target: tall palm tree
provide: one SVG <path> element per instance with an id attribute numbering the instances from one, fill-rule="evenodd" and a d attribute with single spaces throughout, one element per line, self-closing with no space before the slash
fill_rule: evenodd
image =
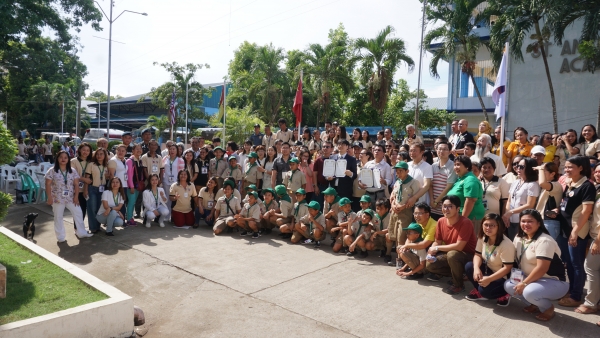
<path id="1" fill-rule="evenodd" d="M 474 77 L 474 72 L 476 68 L 476 54 L 482 46 L 488 47 L 473 30 L 475 22 L 479 22 L 477 13 L 480 5 L 486 1 L 480 0 L 457 0 L 452 2 L 452 6 L 447 6 L 447 1 L 441 0 L 429 0 L 427 6 L 427 18 L 430 23 L 435 24 L 443 21 L 443 25 L 437 27 L 429 31 L 425 37 L 423 43 L 424 46 L 428 46 L 434 43 L 439 43 L 442 45 L 433 51 L 433 55 L 430 65 L 430 72 L 433 77 L 439 78 L 438 66 L 439 60 L 449 60 L 454 57 L 456 61 L 461 65 L 461 71 L 469 76 L 480 104 L 485 120 L 489 121 L 487 111 Z"/>
<path id="2" fill-rule="evenodd" d="M 63 104 L 64 106 L 67 100 L 72 100 L 73 94 L 68 86 L 61 84 L 42 81 L 31 86 L 29 90 L 29 96 L 33 104 L 33 110 L 42 114 L 41 116 L 43 121 L 30 121 L 33 122 L 49 122 L 55 127 L 61 124 L 62 119 L 61 115 Z M 29 116 L 24 116 L 26 120 Z M 41 117 L 38 114 L 37 118 Z"/>
<path id="3" fill-rule="evenodd" d="M 281 89 L 288 81 L 286 81 L 287 77 L 285 72 L 281 65 L 284 60 L 283 48 L 276 48 L 271 44 L 260 47 L 257 51 L 256 56 L 252 64 L 251 70 L 248 74 L 252 79 L 249 91 L 249 95 L 251 102 L 255 98 L 260 97 L 261 101 L 261 106 L 259 111 L 263 114 L 264 120 L 274 123 L 278 118 L 283 100 Z"/>
<path id="4" fill-rule="evenodd" d="M 398 67 L 402 62 L 406 63 L 411 72 L 414 68 L 414 62 L 411 57 L 407 55 L 404 41 L 399 38 L 390 37 L 394 31 L 393 27 L 388 25 L 373 39 L 360 38 L 356 40 L 355 45 L 359 52 L 359 57 L 361 61 L 359 72 L 361 80 L 366 86 L 371 104 L 378 112 L 381 118 L 382 130 L 385 126 L 384 113 L 393 81 L 393 77 Z"/>
<path id="5" fill-rule="evenodd" d="M 547 14 L 554 10 L 551 1 L 527 0 L 498 0 L 489 2 L 490 6 L 485 11 L 485 16 L 489 17 L 493 15 L 498 17 L 495 24 L 491 27 L 490 42 L 496 61 L 500 59 L 500 53 L 506 41 L 508 41 L 512 56 L 517 60 L 523 62 L 523 55 L 521 50 L 525 37 L 529 35 L 533 42 L 526 47 L 526 53 L 536 52 L 540 52 L 543 60 L 551 98 L 554 133 L 558 133 L 558 126 L 555 96 L 547 58 L 547 50 L 543 47 L 549 42 L 551 35 L 550 26 L 544 23 Z"/>
<path id="6" fill-rule="evenodd" d="M 316 104 L 323 113 L 323 122 L 329 119 L 331 108 L 331 92 L 334 86 L 338 86 L 344 94 L 348 94 L 352 90 L 354 83 L 351 72 L 354 58 L 348 55 L 347 48 L 349 47 L 339 42 L 332 42 L 324 47 L 319 44 L 311 44 L 305 52 L 305 61 L 308 66 L 306 71 L 307 77 L 307 84 L 309 84 L 317 95 Z"/>

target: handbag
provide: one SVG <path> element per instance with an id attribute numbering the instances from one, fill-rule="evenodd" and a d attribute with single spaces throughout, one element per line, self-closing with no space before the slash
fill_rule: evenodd
<path id="1" fill-rule="evenodd" d="M 140 168 L 136 161 L 132 161 L 134 162 L 134 175 L 135 177 L 134 186 L 139 192 L 143 192 L 145 189 L 145 180 L 143 170 L 142 171 L 141 177 L 140 178 L 139 170 Z"/>

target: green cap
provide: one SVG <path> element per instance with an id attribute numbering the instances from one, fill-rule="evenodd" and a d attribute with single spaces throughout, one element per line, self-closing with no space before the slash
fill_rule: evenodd
<path id="1" fill-rule="evenodd" d="M 224 188 L 229 185 L 232 189 L 235 189 L 235 183 L 233 181 L 229 180 L 225 180 L 223 184 L 223 188 Z"/>
<path id="2" fill-rule="evenodd" d="M 290 158 L 289 163 L 296 163 L 296 164 L 300 163 L 299 159 L 295 157 L 291 159 Z"/>
<path id="3" fill-rule="evenodd" d="M 412 230 L 417 232 L 420 234 L 422 234 L 423 228 L 417 223 L 413 222 L 406 228 L 401 229 L 404 231 Z"/>
<path id="4" fill-rule="evenodd" d="M 225 152 L 223 148 L 220 146 L 218 146 L 214 148 L 213 151 L 214 152 L 218 150 L 223 151 L 221 152 Z"/>
<path id="5" fill-rule="evenodd" d="M 408 170 L 409 168 L 407 163 L 403 161 L 399 161 L 399 163 L 398 161 L 394 167 L 394 169 L 403 169 Z"/>
<path id="6" fill-rule="evenodd" d="M 372 219 L 374 218 L 374 214 L 373 210 L 369 209 L 367 209 L 363 211 L 364 214 L 368 214 L 371 218 Z"/>
<path id="7" fill-rule="evenodd" d="M 340 207 L 344 206 L 351 203 L 350 199 L 346 197 L 344 197 L 340 199 L 339 202 L 338 201 Z"/>
<path id="8" fill-rule="evenodd" d="M 321 206 L 320 205 L 317 201 L 312 201 L 308 204 L 308 208 L 314 209 L 316 210 L 320 210 Z"/>
<path id="9" fill-rule="evenodd" d="M 251 192 L 247 194 L 250 195 L 251 195 L 256 199 L 258 199 L 258 193 L 254 191 Z"/>
<path id="10" fill-rule="evenodd" d="M 248 156 L 248 158 L 253 158 L 257 159 L 259 158 L 257 153 L 255 152 L 250 152 Z"/>
<path id="11" fill-rule="evenodd" d="M 296 190 L 295 194 L 307 195 L 306 194 L 306 193 L 305 189 L 301 188 L 300 188 Z"/>
<path id="12" fill-rule="evenodd" d="M 363 202 L 370 203 L 372 202 L 371 199 L 370 195 L 366 194 L 367 195 L 363 195 L 360 199 L 361 204 Z"/>
<path id="13" fill-rule="evenodd" d="M 283 185 L 277 185 L 275 188 L 275 190 L 276 194 L 282 196 L 287 194 L 287 190 L 285 186 Z"/>
<path id="14" fill-rule="evenodd" d="M 255 191 L 257 190 L 257 188 L 255 184 L 252 184 L 248 186 L 244 189 L 246 190 L 250 190 L 251 189 Z"/>
<path id="15" fill-rule="evenodd" d="M 325 195 L 337 195 L 337 193 L 335 189 L 331 187 L 329 187 L 322 192 Z"/>
<path id="16" fill-rule="evenodd" d="M 228 157 L 228 161 L 235 160 L 237 161 L 237 157 L 233 155 L 232 155 Z"/>
<path id="17" fill-rule="evenodd" d="M 276 195 L 275 191 L 271 188 L 266 188 L 262 190 L 263 196 L 266 193 L 270 193 L 274 196 L 276 196 Z"/>

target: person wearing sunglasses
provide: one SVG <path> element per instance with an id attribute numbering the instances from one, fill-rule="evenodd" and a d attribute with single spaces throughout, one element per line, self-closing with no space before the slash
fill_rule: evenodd
<path id="1" fill-rule="evenodd" d="M 519 212 L 529 209 L 534 209 L 536 204 L 537 199 L 540 194 L 540 187 L 538 183 L 538 174 L 534 169 L 537 165 L 537 160 L 530 158 L 523 158 L 514 167 L 517 173 L 517 179 L 510 185 L 509 194 L 508 209 L 503 216 L 503 220 L 506 224 L 510 224 L 508 228 L 508 237 L 513 241 L 519 229 Z"/>
<path id="2" fill-rule="evenodd" d="M 519 165 L 520 161 L 524 158 L 522 157 L 524 156 L 518 155 L 513 160 L 510 167 L 511 169 L 507 174 L 503 176 L 503 178 L 508 184 L 512 184 L 518 177 L 518 175 L 515 168 Z"/>

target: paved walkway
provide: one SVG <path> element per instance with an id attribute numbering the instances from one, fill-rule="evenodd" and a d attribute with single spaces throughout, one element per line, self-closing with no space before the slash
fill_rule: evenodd
<path id="1" fill-rule="evenodd" d="M 458 296 L 447 295 L 440 291 L 446 284 L 446 278 L 439 283 L 401 280 L 393 268 L 383 265 L 381 259 L 372 255 L 365 259 L 348 258 L 344 255 L 333 254 L 328 245 L 316 250 L 312 246 L 290 245 L 273 233 L 254 240 L 236 233 L 215 237 L 208 228 L 191 229 L 160 228 L 156 225 L 149 229 L 140 226 L 116 230 L 114 238 L 102 234 L 80 241 L 68 230 L 67 243 L 57 244 L 53 229 L 52 209 L 46 205 L 12 206 L 2 225 L 20 234 L 24 215 L 30 212 L 38 212 L 35 241 L 41 246 L 132 296 L 136 304 L 146 312 L 147 337 L 177 336 L 182 337 L 308 337 L 423 337 L 467 336 L 472 337 L 545 337 L 553 335 L 565 337 L 599 337 L 600 329 L 593 324 L 600 320 L 598 315 L 579 315 L 569 309 L 557 307 L 557 316 L 549 323 L 541 323 L 521 311 L 523 305 L 514 299 L 506 309 L 496 306 L 494 301 L 472 303 L 464 299 L 465 292 Z M 65 221 L 73 221 L 68 213 Z"/>

